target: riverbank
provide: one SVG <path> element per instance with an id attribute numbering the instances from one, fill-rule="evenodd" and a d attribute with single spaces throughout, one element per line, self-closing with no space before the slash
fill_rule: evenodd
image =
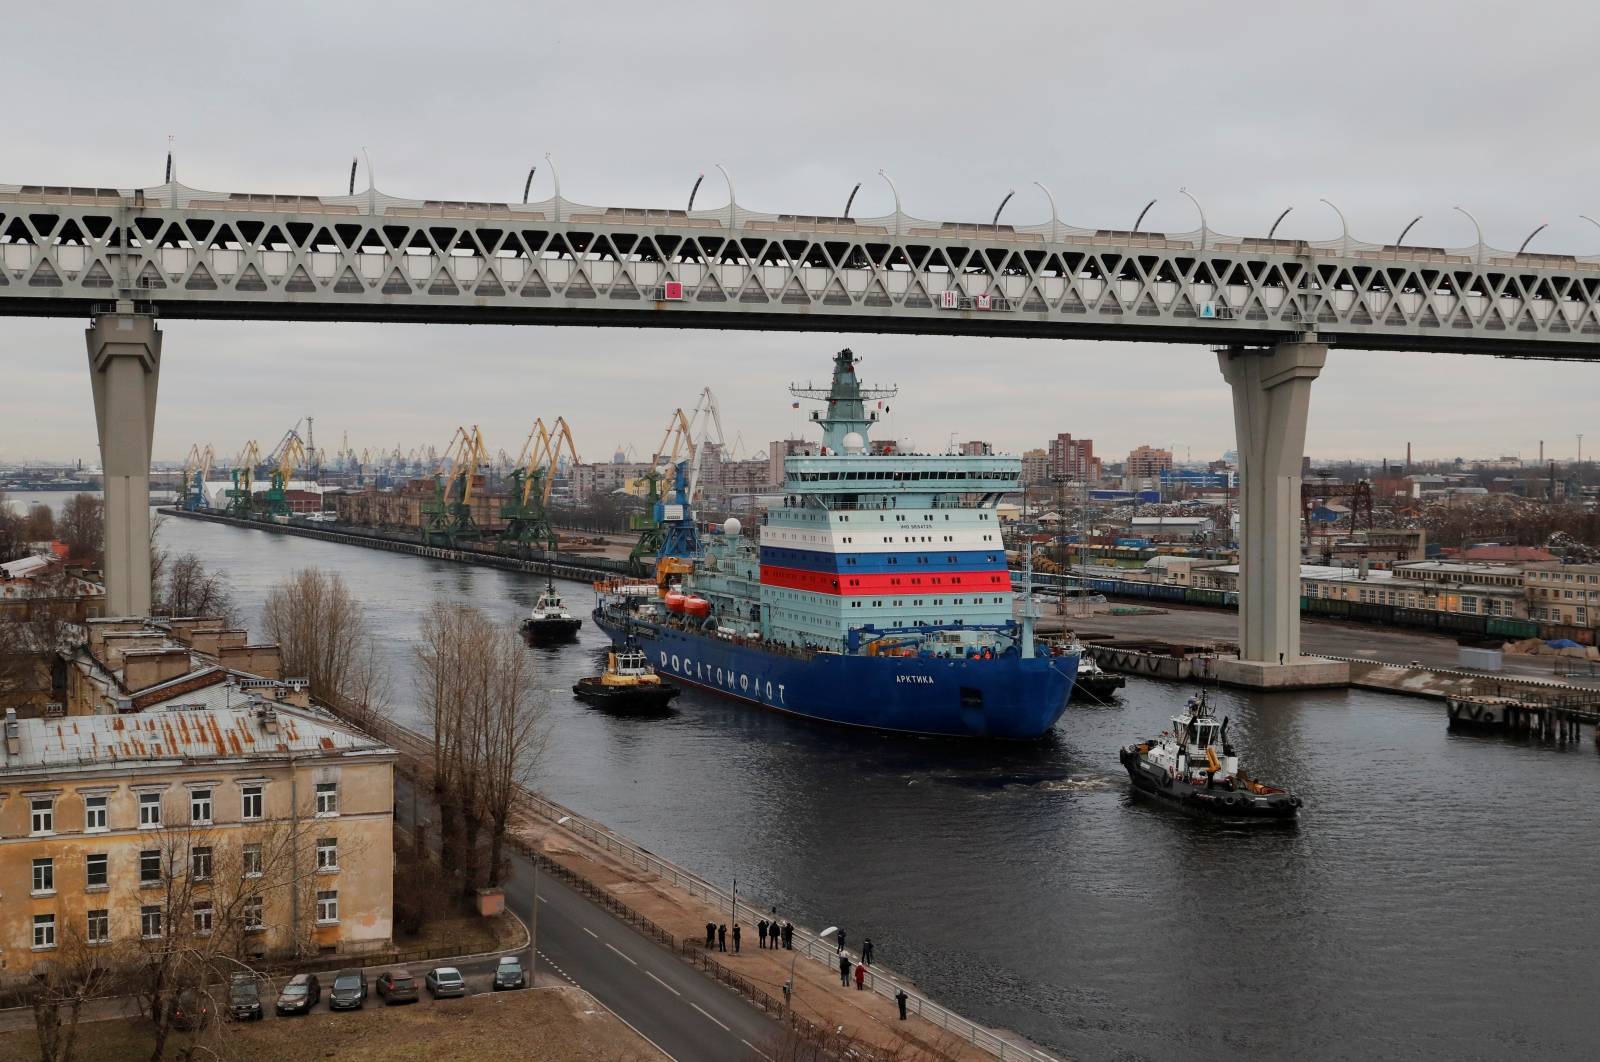
<path id="1" fill-rule="evenodd" d="M 504 571 L 541 575 L 588 584 L 598 580 L 628 574 L 627 563 L 607 558 L 555 553 L 547 560 L 542 557 L 525 559 L 476 548 L 447 548 L 427 545 L 409 536 L 344 525 L 331 526 L 244 519 L 209 511 L 189 511 L 178 508 L 161 508 L 160 515 L 263 531 L 268 533 L 313 539 L 449 562 L 479 565 Z"/>

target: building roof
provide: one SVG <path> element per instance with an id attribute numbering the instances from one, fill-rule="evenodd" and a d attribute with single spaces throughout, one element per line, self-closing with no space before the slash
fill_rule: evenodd
<path id="1" fill-rule="evenodd" d="M 53 775 L 67 769 L 90 770 L 166 761 L 230 761 L 283 758 L 291 754 L 325 755 L 378 754 L 393 752 L 376 739 L 306 711 L 257 701 L 246 707 L 182 710 L 115 716 L 76 716 L 54 719 L 14 719 L 20 751 L 5 756 L 0 775 L 44 769 Z"/>
<path id="2" fill-rule="evenodd" d="M 1466 550 L 1458 555 L 1462 560 L 1478 562 L 1502 562 L 1547 563 L 1558 561 L 1558 557 L 1548 551 L 1537 547 L 1493 545 L 1479 545 Z"/>
<path id="3" fill-rule="evenodd" d="M 0 577 L 7 579 L 30 579 L 40 574 L 52 565 L 54 558 L 43 555 L 31 555 L 0 564 Z"/>
<path id="4" fill-rule="evenodd" d="M 1387 580 L 1393 578 L 1393 572 L 1387 569 L 1370 568 L 1365 576 L 1361 575 L 1359 568 L 1324 565 L 1301 564 L 1299 577 L 1304 580 L 1313 580 L 1351 582 L 1371 582 Z M 1206 568 L 1207 572 L 1214 572 L 1238 575 L 1240 567 L 1237 563 L 1213 568 Z"/>

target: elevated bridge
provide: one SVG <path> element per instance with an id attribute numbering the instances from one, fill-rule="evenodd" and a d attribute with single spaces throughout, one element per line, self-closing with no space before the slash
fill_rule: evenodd
<path id="1" fill-rule="evenodd" d="M 371 191 L 336 197 L 207 192 L 172 183 L 132 190 L 0 184 L 0 314 L 82 316 L 119 298 L 149 303 L 165 318 L 435 322 L 919 333 L 1267 346 L 1288 334 L 1314 331 L 1339 347 L 1583 359 L 1600 357 L 1600 257 L 1508 252 L 1483 246 L 1444 248 L 1227 236 L 1207 229 L 1177 234 L 1090 229 L 1052 221 L 1022 226 L 927 221 L 900 214 L 860 219 L 755 212 L 738 206 L 692 211 L 587 206 L 558 198 L 527 204 L 402 199 Z"/>
<path id="2" fill-rule="evenodd" d="M 1299 652 L 1300 469 L 1311 388 L 1330 346 L 1577 360 L 1600 359 L 1600 257 L 1512 252 L 1477 244 L 1454 248 L 1374 244 L 1350 238 L 1316 241 L 1230 236 L 1203 228 L 1185 233 L 1085 228 L 1052 219 L 1032 226 L 931 221 L 896 212 L 869 218 L 763 213 L 729 205 L 698 211 L 589 206 L 554 197 L 526 204 L 404 199 L 369 189 L 342 197 L 206 192 L 173 181 L 145 189 L 0 184 L 0 315 L 85 316 L 107 495 L 107 605 L 112 614 L 141 614 L 149 609 L 148 466 L 162 338 L 156 319 L 317 320 L 837 331 L 1187 343 L 1213 346 L 1233 395 L 1241 475 L 1241 658 L 1234 679 L 1272 685 L 1328 682 L 1327 665 L 1303 659 Z"/>

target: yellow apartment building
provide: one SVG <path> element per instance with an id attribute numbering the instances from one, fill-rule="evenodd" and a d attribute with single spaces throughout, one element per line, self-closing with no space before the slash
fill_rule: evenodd
<path id="1" fill-rule="evenodd" d="M 291 706 L 235 686 L 228 689 L 229 705 L 183 705 L 180 697 L 139 712 L 22 720 L 8 712 L 0 766 L 0 979 L 23 976 L 70 945 L 90 948 L 146 945 L 177 937 L 225 940 L 224 950 L 244 958 L 317 953 L 354 954 L 387 948 L 392 937 L 394 750 L 315 709 Z M 193 691 L 203 702 L 221 687 Z"/>

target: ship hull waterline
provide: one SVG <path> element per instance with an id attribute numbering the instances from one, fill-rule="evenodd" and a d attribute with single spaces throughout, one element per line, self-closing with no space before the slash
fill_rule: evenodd
<path id="1" fill-rule="evenodd" d="M 631 641 L 643 650 L 660 675 L 670 680 L 700 687 L 755 705 L 818 722 L 924 736 L 1034 741 L 1048 732 L 1066 709 L 1077 667 L 1077 655 L 980 659 L 929 657 L 875 657 L 826 653 L 798 656 L 654 623 L 614 617 L 596 609 L 593 621 L 617 642 Z"/>

